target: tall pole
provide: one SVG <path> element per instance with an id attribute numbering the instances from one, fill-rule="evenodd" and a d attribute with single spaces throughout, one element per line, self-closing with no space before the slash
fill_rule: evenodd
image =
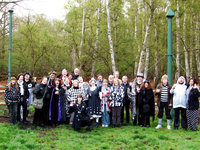
<path id="1" fill-rule="evenodd" d="M 11 64 L 12 56 L 11 58 L 12 46 L 12 18 L 13 10 L 9 10 L 8 13 L 9 11 L 10 17 L 9 32 L 9 53 L 8 68 L 8 84 L 10 82 L 11 76 Z"/>
<path id="2" fill-rule="evenodd" d="M 173 58 L 172 49 L 172 19 L 175 15 L 173 11 L 170 9 L 169 10 L 166 16 L 168 19 L 168 56 L 167 54 L 168 58 L 167 70 L 167 74 L 169 79 L 169 84 L 172 85 L 172 56 Z"/>

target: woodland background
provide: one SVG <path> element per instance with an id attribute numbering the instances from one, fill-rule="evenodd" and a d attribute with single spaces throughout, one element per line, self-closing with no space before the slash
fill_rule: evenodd
<path id="1" fill-rule="evenodd" d="M 70 73 L 76 67 L 80 68 L 82 76 L 93 76 L 100 73 L 106 76 L 110 74 L 115 70 L 119 71 L 121 75 L 127 75 L 131 78 L 134 78 L 137 72 L 144 72 L 146 78 L 158 80 L 163 74 L 167 73 L 167 42 L 168 20 L 165 16 L 170 7 L 175 13 L 173 20 L 173 79 L 177 78 L 181 74 L 188 78 L 192 76 L 197 78 L 200 77 L 200 63 L 199 58 L 200 44 L 199 40 L 200 4 L 200 0 L 68 0 L 64 6 L 67 10 L 66 16 L 64 20 L 49 20 L 44 14 L 34 15 L 29 15 L 25 17 L 19 17 L 14 12 L 13 16 L 12 61 L 12 74 L 16 74 L 28 71 L 35 76 L 39 76 L 46 75 L 49 71 L 54 70 L 59 72 L 65 67 Z M 0 0 L 0 64 L 1 76 L 7 76 L 8 60 L 9 15 L 8 10 L 12 8 L 14 10 L 15 6 L 20 4 L 22 0 L 14 1 L 10 1 Z"/>

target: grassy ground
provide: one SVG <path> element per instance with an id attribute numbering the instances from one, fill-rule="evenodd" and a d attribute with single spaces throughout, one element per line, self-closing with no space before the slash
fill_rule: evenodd
<path id="1" fill-rule="evenodd" d="M 108 149 L 117 150 L 140 149 L 144 150 L 146 149 L 150 150 L 156 149 L 167 150 L 178 149 L 182 150 L 187 149 L 198 149 L 200 146 L 200 137 L 199 131 L 195 132 L 189 131 L 185 131 L 181 129 L 177 130 L 167 130 L 165 125 L 162 130 L 156 130 L 155 127 L 157 123 L 154 121 L 151 128 L 127 126 L 123 126 L 120 128 L 106 128 L 98 127 L 100 128 L 95 128 L 90 132 L 85 132 L 85 130 L 81 130 L 81 132 L 77 132 L 72 129 L 70 125 L 61 125 L 56 128 L 48 128 L 44 129 L 40 128 L 34 129 L 29 128 L 25 129 L 21 129 L 20 126 L 14 126 L 7 123 L 0 123 L 0 149 L 9 149 L 13 150 L 22 149 L 37 149 L 35 150 L 43 149 L 41 150 L 51 149 L 60 150 L 58 149 L 71 150 L 90 150 L 88 149 L 95 150 Z M 166 121 L 162 124 L 166 125 Z"/>

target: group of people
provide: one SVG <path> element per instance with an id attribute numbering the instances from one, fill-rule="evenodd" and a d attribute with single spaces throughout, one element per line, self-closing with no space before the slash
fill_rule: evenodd
<path id="1" fill-rule="evenodd" d="M 79 75 L 79 68 L 74 68 L 74 74 L 68 73 L 66 69 L 62 69 L 62 74 L 56 75 L 55 71 L 50 72 L 48 77 L 44 76 L 39 84 L 34 77 L 33 81 L 30 73 L 19 74 L 17 78 L 11 76 L 11 80 L 5 90 L 5 101 L 8 107 L 10 120 L 11 124 L 16 124 L 21 121 L 27 123 L 29 108 L 37 100 L 42 100 L 42 108 L 35 107 L 35 112 L 33 120 L 34 125 L 43 127 L 46 125 L 56 126 L 63 123 L 72 125 L 75 130 L 80 130 L 82 126 L 87 126 L 86 130 L 90 131 L 93 127 L 94 122 L 97 128 L 102 122 L 102 127 L 107 127 L 111 125 L 113 128 L 130 123 L 130 109 L 131 111 L 131 118 L 134 126 L 138 125 L 142 127 L 150 127 L 150 116 L 154 121 L 155 115 L 155 102 L 154 97 L 157 96 L 158 116 L 158 124 L 155 129 L 162 129 L 162 121 L 164 109 L 165 111 L 167 122 L 167 129 L 171 130 L 171 108 L 173 108 L 175 114 L 173 123 L 174 129 L 178 129 L 179 125 L 179 115 L 181 111 L 181 127 L 186 130 L 188 128 L 194 131 L 198 129 L 198 115 L 199 103 L 198 99 L 200 95 L 198 85 L 193 78 L 189 80 L 189 84 L 186 84 L 185 78 L 182 76 L 178 79 L 177 83 L 172 86 L 168 84 L 168 75 L 163 75 L 161 79 L 161 83 L 156 86 L 155 95 L 149 80 L 144 79 L 143 73 L 138 73 L 136 79 L 132 82 L 128 82 L 128 77 L 124 76 L 120 80 L 118 70 L 113 75 L 109 75 L 108 80 L 103 78 L 103 76 L 99 74 L 96 81 L 93 77 L 89 82 L 90 83 L 84 81 L 83 77 Z"/>

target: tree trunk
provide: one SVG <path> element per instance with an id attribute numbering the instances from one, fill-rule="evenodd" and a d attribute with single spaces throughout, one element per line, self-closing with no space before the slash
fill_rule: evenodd
<path id="1" fill-rule="evenodd" d="M 81 58 L 82 52 L 82 47 L 84 39 L 85 23 L 85 8 L 83 8 L 83 12 L 82 25 L 82 34 L 80 46 L 79 55 L 79 60 Z"/>
<path id="2" fill-rule="evenodd" d="M 188 50 L 186 46 L 186 28 L 187 14 L 185 5 L 185 1 L 184 3 L 185 12 L 184 15 L 183 32 L 183 36 L 184 48 L 185 58 L 185 62 L 186 76 L 188 82 L 190 74 L 189 71 L 189 63 L 188 58 L 189 60 L 188 51 Z"/>
<path id="3" fill-rule="evenodd" d="M 72 58 L 73 64 L 73 68 L 76 68 L 77 67 L 76 56 L 76 52 L 74 44 L 73 43 L 72 52 Z"/>
<path id="4" fill-rule="evenodd" d="M 115 62 L 114 55 L 113 45 L 111 31 L 110 15 L 109 4 L 109 0 L 106 1 L 107 14 L 107 18 L 108 32 L 108 36 L 110 48 L 111 57 L 112 67 L 113 72 L 117 71 L 116 70 Z"/>
<path id="5" fill-rule="evenodd" d="M 198 79 L 200 79 L 200 66 L 199 51 L 200 47 L 199 46 L 200 42 L 199 44 L 199 14 L 197 15 L 196 24 L 196 44 L 195 49 L 196 47 L 195 51 L 196 49 L 196 62 L 197 64 L 196 63 L 198 74 Z"/>
<path id="6" fill-rule="evenodd" d="M 155 88 L 157 86 L 158 82 L 159 75 L 158 70 L 158 62 L 157 64 L 158 60 L 158 30 L 156 22 L 155 23 Z"/>
<path id="7" fill-rule="evenodd" d="M 191 15 L 191 19 L 190 30 L 191 35 L 190 42 L 190 68 L 189 66 L 190 70 L 190 75 L 192 78 L 193 74 L 193 56 L 194 42 L 194 37 L 193 39 L 194 33 L 193 34 L 194 29 L 194 25 L 193 27 L 194 19 L 193 21 L 194 17 L 195 16 Z"/>
<path id="8" fill-rule="evenodd" d="M 176 67 L 177 67 L 175 79 L 177 80 L 180 75 L 180 13 L 179 15 L 180 11 L 179 13 L 180 7 L 179 0 L 177 0 L 177 13 L 176 17 L 177 15 L 176 20 L 177 29 L 176 34 L 176 40 L 177 44 L 176 42 L 177 49 L 176 60 Z"/>
<path id="9" fill-rule="evenodd" d="M 141 72 L 142 72 L 143 63 L 145 54 L 145 51 L 148 46 L 149 43 L 148 43 L 150 32 L 153 19 L 153 15 L 155 8 L 150 8 L 151 11 L 150 16 L 147 27 L 146 28 L 145 38 L 144 38 L 142 50 L 140 56 L 139 64 L 138 69 L 138 73 Z M 153 0 L 150 1 L 150 6 L 152 6 Z"/>
<path id="10" fill-rule="evenodd" d="M 95 72 L 96 58 L 96 54 L 98 49 L 99 35 L 100 21 L 100 8 L 98 8 L 97 13 L 97 23 L 96 36 L 96 40 L 94 52 L 93 56 L 93 60 L 92 69 L 91 76 L 94 77 Z"/>
<path id="11" fill-rule="evenodd" d="M 146 50 L 146 55 L 145 68 L 144 75 L 144 79 L 147 79 L 148 75 L 148 71 L 149 61 L 149 47 L 147 47 Z"/>

